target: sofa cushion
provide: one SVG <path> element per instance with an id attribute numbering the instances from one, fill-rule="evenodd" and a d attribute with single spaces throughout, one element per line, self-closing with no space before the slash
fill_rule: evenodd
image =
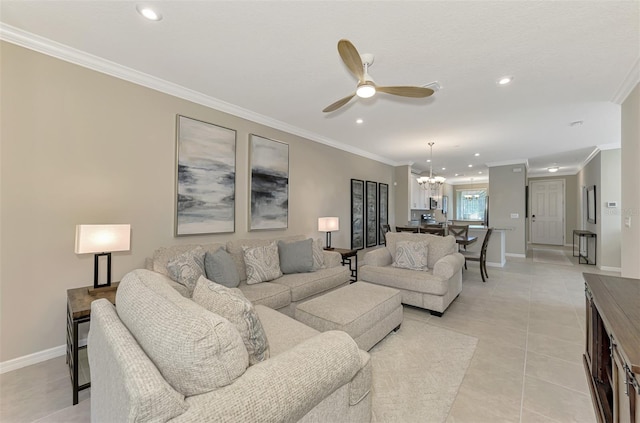
<path id="1" fill-rule="evenodd" d="M 247 280 L 246 270 L 244 258 L 243 247 L 254 247 L 267 245 L 275 239 L 242 239 L 240 240 L 235 240 L 229 241 L 226 245 L 226 249 L 231 256 L 235 264 L 241 281 Z M 304 236 L 291 236 L 287 237 L 277 238 L 276 241 L 280 239 L 290 241 L 303 240 Z"/>
<path id="2" fill-rule="evenodd" d="M 247 277 L 247 284 L 254 284 L 275 279 L 282 275 L 280 267 L 278 249 L 276 242 L 274 241 L 267 245 L 256 247 L 243 247 L 243 251 Z"/>
<path id="3" fill-rule="evenodd" d="M 155 250 L 152 258 L 149 259 L 151 265 L 146 268 L 165 275 L 168 275 L 167 266 L 168 262 L 172 260 L 179 255 L 195 248 L 199 246 L 203 248 L 205 251 L 213 253 L 219 249 L 225 249 L 225 244 L 211 243 L 202 245 L 196 244 L 189 244 L 175 245 L 166 247 L 162 247 Z"/>
<path id="4" fill-rule="evenodd" d="M 435 266 L 436 262 L 445 256 L 457 252 L 457 245 L 454 236 L 439 237 L 441 236 L 435 236 L 430 240 L 429 245 L 429 249 L 427 257 L 427 263 L 429 268 L 431 269 Z"/>
<path id="5" fill-rule="evenodd" d="M 262 325 L 251 302 L 247 300 L 239 289 L 235 288 L 231 289 L 200 276 L 193 293 L 193 301 L 207 309 L 229 320 L 239 332 L 249 355 L 249 366 L 269 358 L 269 344 Z"/>
<path id="6" fill-rule="evenodd" d="M 291 301 L 299 301 L 345 284 L 348 282 L 350 274 L 347 267 L 340 266 L 331 268 L 323 269 L 315 272 L 299 274 L 284 275 L 273 282 L 283 285 L 289 288 L 291 292 Z"/>
<path id="7" fill-rule="evenodd" d="M 448 290 L 448 280 L 444 278 L 433 275 L 431 270 L 427 271 L 418 271 L 406 269 L 395 268 L 391 266 L 382 267 L 366 265 L 361 267 L 359 274 L 361 279 L 365 281 L 404 290 L 441 296 L 446 294 Z"/>
<path id="8" fill-rule="evenodd" d="M 223 249 L 218 249 L 214 253 L 207 251 L 205 255 L 204 266 L 207 279 L 214 281 L 217 283 L 230 288 L 234 288 L 239 285 L 240 281 L 238 273 L 234 263 L 230 255 Z"/>
<path id="9" fill-rule="evenodd" d="M 278 251 L 280 263 L 280 268 L 283 274 L 305 273 L 311 271 L 313 267 L 313 251 L 312 246 L 313 242 L 311 238 L 305 240 L 290 242 L 278 241 Z"/>
<path id="10" fill-rule="evenodd" d="M 291 292 L 288 287 L 277 283 L 267 282 L 256 284 L 248 285 L 246 281 L 242 281 L 239 286 L 245 297 L 255 305 L 260 304 L 275 309 L 280 309 L 287 306 L 291 303 Z"/>
<path id="11" fill-rule="evenodd" d="M 169 276 L 175 281 L 183 285 L 192 292 L 199 277 L 204 274 L 204 259 L 205 251 L 199 246 L 191 250 L 184 252 L 168 262 L 167 267 Z"/>
<path id="12" fill-rule="evenodd" d="M 167 277 L 151 271 L 139 269 L 126 274 L 120 283 L 116 295 L 117 313 L 141 347 L 158 368 L 164 377 L 174 389 L 186 396 L 202 394 L 230 384 L 245 372 L 248 365 L 248 354 L 239 332 L 229 321 L 205 309 L 191 300 L 183 297 L 166 283 Z"/>
<path id="13" fill-rule="evenodd" d="M 270 343 L 270 353 L 272 357 L 290 349 L 302 342 L 315 336 L 320 332 L 284 314 L 267 307 L 258 304 L 255 309 L 259 316 Z"/>
<path id="14" fill-rule="evenodd" d="M 428 242 L 400 241 L 396 243 L 396 256 L 392 266 L 400 268 L 416 270 L 427 270 L 428 268 L 427 264 Z"/>

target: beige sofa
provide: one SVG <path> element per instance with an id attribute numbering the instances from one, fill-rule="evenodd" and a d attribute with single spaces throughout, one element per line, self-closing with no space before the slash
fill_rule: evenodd
<path id="1" fill-rule="evenodd" d="M 368 422 L 371 418 L 371 366 L 369 354 L 359 349 L 351 337 L 342 331 L 319 332 L 281 313 L 260 305 L 255 306 L 269 343 L 271 357 L 247 368 L 247 351 L 232 323 L 177 293 L 168 277 L 157 272 L 141 269 L 128 273 L 120 282 L 116 299 L 117 309 L 104 299 L 92 302 L 92 320 L 88 340 L 88 352 L 92 381 L 91 404 L 92 422 L 255 422 Z"/>
<path id="2" fill-rule="evenodd" d="M 443 237 L 427 234 L 399 233 L 388 232 L 386 236 L 386 246 L 366 253 L 364 257 L 364 264 L 359 270 L 359 279 L 371 283 L 392 287 L 401 291 L 402 297 L 402 303 L 426 309 L 436 316 L 441 316 L 446 309 L 462 290 L 462 268 L 464 264 L 464 257 L 458 251 L 454 236 Z M 427 254 L 428 270 L 415 270 L 395 267 L 391 265 L 396 258 L 396 244 L 401 241 L 427 242 Z"/>
<path id="3" fill-rule="evenodd" d="M 273 241 L 282 240 L 286 242 L 304 240 L 304 236 L 299 235 L 281 238 L 263 239 L 246 239 L 229 241 L 225 244 L 216 243 L 200 245 L 207 251 L 213 252 L 220 248 L 224 249 L 231 255 L 240 278 L 239 288 L 252 303 L 258 305 L 264 305 L 293 317 L 296 305 L 330 291 L 349 284 L 350 274 L 349 268 L 341 265 L 341 255 L 333 251 L 323 251 L 324 265 L 321 269 L 307 273 L 286 274 L 274 280 L 250 285 L 246 283 L 247 276 L 242 247 L 255 247 L 267 245 Z M 168 276 L 167 263 L 178 255 L 194 248 L 198 245 L 191 244 L 158 248 L 151 257 L 146 260 L 146 268 Z M 172 286 L 185 296 L 190 296 L 185 287 L 172 281 Z"/>

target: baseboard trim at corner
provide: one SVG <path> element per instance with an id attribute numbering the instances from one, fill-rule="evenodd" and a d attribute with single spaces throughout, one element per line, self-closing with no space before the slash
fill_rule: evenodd
<path id="1" fill-rule="evenodd" d="M 621 267 L 600 266 L 599 266 L 597 266 L 598 268 L 599 269 L 604 271 L 617 272 L 621 273 L 622 270 Z"/>
<path id="2" fill-rule="evenodd" d="M 0 374 L 19 369 L 27 366 L 32 365 L 54 358 L 61 356 L 66 354 L 66 345 L 61 345 L 49 349 L 2 362 L 0 362 Z"/>
<path id="3" fill-rule="evenodd" d="M 486 265 L 489 267 L 497 267 L 501 268 L 505 266 L 506 262 L 506 260 L 501 263 L 495 262 L 486 262 Z"/>
<path id="4" fill-rule="evenodd" d="M 505 257 L 525 258 L 526 258 L 526 255 L 524 254 L 509 253 L 505 253 Z"/>

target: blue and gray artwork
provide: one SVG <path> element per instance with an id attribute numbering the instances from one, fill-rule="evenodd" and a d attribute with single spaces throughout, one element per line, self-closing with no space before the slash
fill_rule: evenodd
<path id="1" fill-rule="evenodd" d="M 232 130 L 203 122 L 179 116 L 178 145 L 177 221 L 176 235 L 235 232 L 235 155 L 236 133 Z"/>
<path id="2" fill-rule="evenodd" d="M 253 135 L 251 135 L 251 197 L 250 230 L 271 229 L 285 229 L 288 225 L 288 193 L 289 171 L 289 156 L 287 144 Z"/>

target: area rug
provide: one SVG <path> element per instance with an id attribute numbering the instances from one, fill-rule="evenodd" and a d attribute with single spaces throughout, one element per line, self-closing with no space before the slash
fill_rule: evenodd
<path id="1" fill-rule="evenodd" d="M 478 340 L 473 337 L 430 325 L 426 322 L 405 318 L 399 331 L 391 333 L 370 351 L 373 368 L 373 422 L 445 422 L 476 348 Z"/>
<path id="2" fill-rule="evenodd" d="M 537 249 L 533 248 L 533 261 L 537 263 L 553 264 L 562 265 L 573 266 L 573 263 L 569 259 L 564 252 L 559 250 L 543 249 Z"/>

